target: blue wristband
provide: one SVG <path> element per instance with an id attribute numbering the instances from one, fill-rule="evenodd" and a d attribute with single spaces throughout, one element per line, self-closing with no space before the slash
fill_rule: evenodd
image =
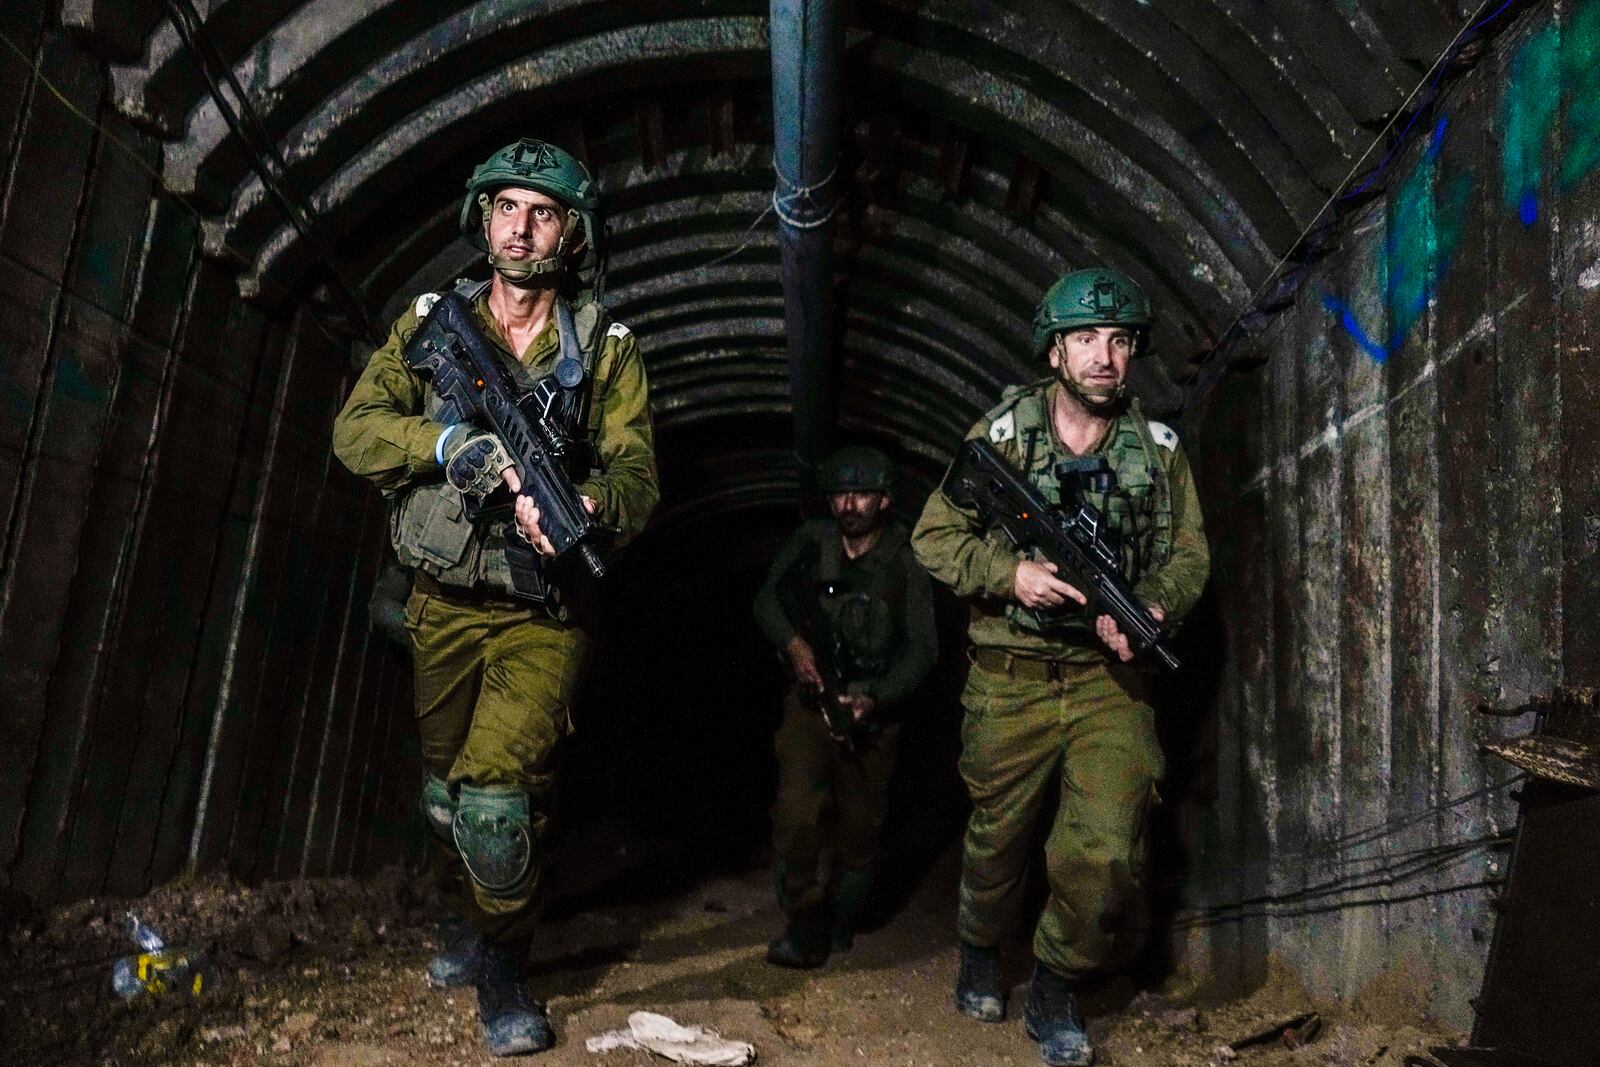
<path id="1" fill-rule="evenodd" d="M 437 440 L 435 448 L 435 456 L 438 463 L 443 466 L 445 462 L 443 452 L 446 440 L 454 430 L 458 428 L 461 424 L 454 424 L 449 426 L 442 432 Z"/>

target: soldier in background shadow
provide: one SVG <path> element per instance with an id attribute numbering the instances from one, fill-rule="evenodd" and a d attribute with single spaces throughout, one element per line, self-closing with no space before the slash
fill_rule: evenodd
<path id="1" fill-rule="evenodd" d="M 769 944 L 766 960 L 781 967 L 820 967 L 832 951 L 848 949 L 870 889 L 884 821 L 904 701 L 932 668 L 938 650 L 929 579 L 910 551 L 907 526 L 889 513 L 894 472 L 889 458 L 875 449 L 857 446 L 837 450 L 819 467 L 819 487 L 827 496 L 832 517 L 807 521 L 779 550 L 754 605 L 762 633 L 782 652 L 794 676 L 775 741 L 780 780 L 773 809 L 776 891 L 788 921 L 783 936 Z M 831 879 L 823 872 L 824 853 L 832 851 Z"/>

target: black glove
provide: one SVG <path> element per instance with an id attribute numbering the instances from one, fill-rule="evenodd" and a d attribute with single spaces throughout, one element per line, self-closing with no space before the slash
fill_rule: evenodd
<path id="1" fill-rule="evenodd" d="M 513 465 L 508 453 L 494 435 L 481 431 L 469 431 L 456 440 L 458 435 L 452 434 L 445 444 L 445 469 L 447 479 L 453 487 L 463 493 L 481 499 L 493 492 L 503 483 L 501 471 Z"/>

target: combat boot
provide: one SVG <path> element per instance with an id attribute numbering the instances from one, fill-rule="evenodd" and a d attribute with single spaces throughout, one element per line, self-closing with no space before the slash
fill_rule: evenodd
<path id="1" fill-rule="evenodd" d="M 1094 1051 L 1088 1037 L 1075 995 L 1068 980 L 1041 964 L 1036 964 L 1030 984 L 1029 995 L 1023 1018 L 1025 1030 L 1029 1037 L 1038 1042 L 1042 1061 L 1051 1067 L 1084 1067 L 1094 1062 Z"/>
<path id="2" fill-rule="evenodd" d="M 961 960 L 955 990 L 955 1004 L 958 1012 L 977 1021 L 998 1022 L 1004 1018 L 1004 1003 L 997 954 L 995 948 L 974 946 L 963 941 L 961 945 Z"/>
<path id="3" fill-rule="evenodd" d="M 844 951 L 853 947 L 853 939 L 873 883 L 873 875 L 870 868 L 844 870 L 838 875 L 834 895 L 831 945 L 832 951 Z"/>
<path id="4" fill-rule="evenodd" d="M 555 1039 L 543 1005 L 531 998 L 522 979 L 519 957 L 503 947 L 484 943 L 481 962 L 473 981 L 477 995 L 480 1022 L 486 1046 L 494 1056 L 511 1056 L 544 1051 L 553 1045 Z"/>
<path id="5" fill-rule="evenodd" d="M 444 943 L 442 950 L 428 962 L 426 980 L 429 986 L 438 989 L 459 988 L 472 983 L 481 964 L 485 943 L 482 935 L 463 919 L 452 917 L 439 923 L 439 932 Z"/>
<path id="6" fill-rule="evenodd" d="M 825 914 L 822 909 L 808 909 L 793 913 L 789 916 L 784 936 L 769 943 L 766 955 L 767 963 L 790 968 L 809 969 L 818 967 L 826 962 L 830 952 L 830 933 Z"/>

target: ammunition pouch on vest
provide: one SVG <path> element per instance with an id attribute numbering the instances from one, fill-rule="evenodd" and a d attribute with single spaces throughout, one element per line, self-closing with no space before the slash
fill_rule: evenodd
<path id="1" fill-rule="evenodd" d="M 1148 424 L 1136 399 L 1131 399 L 1127 410 L 1114 421 L 1107 443 L 1097 454 L 1105 456 L 1116 476 L 1116 489 L 1104 498 L 1091 495 L 1088 502 L 1100 510 L 1104 528 L 1111 531 L 1122 556 L 1121 575 L 1134 586 L 1143 575 L 1165 564 L 1171 555 L 1171 484 Z M 1007 392 L 1006 402 L 989 414 L 991 422 L 1010 410 L 1015 430 L 1019 469 L 1053 506 L 1061 506 L 1061 487 L 1056 471 L 1056 463 L 1074 456 L 1058 449 L 1050 420 L 1048 383 L 1040 383 Z M 1089 609 L 1074 606 L 1046 611 L 1027 608 L 1013 601 L 1005 608 L 1011 624 L 1032 633 L 1069 636 L 1093 635 L 1093 617 Z"/>
<path id="2" fill-rule="evenodd" d="M 866 582 L 846 570 L 842 543 L 836 526 L 832 523 L 820 524 L 818 539 L 804 549 L 779 581 L 780 598 L 788 615 L 823 662 L 848 690 L 850 683 L 874 679 L 888 671 L 904 640 L 905 591 L 902 571 L 896 565 L 883 566 Z M 889 521 L 872 551 L 892 558 L 908 542 L 908 532 L 900 522 Z"/>
<path id="3" fill-rule="evenodd" d="M 512 597 L 511 571 L 506 558 L 506 525 L 505 521 L 473 521 L 460 492 L 445 481 L 441 469 L 437 478 L 399 490 L 391 500 L 390 535 L 399 562 L 436 578 L 443 586 Z M 555 374 L 570 373 L 571 364 L 561 367 L 563 361 L 577 360 L 583 372 L 580 386 L 565 388 L 560 413 L 572 421 L 567 430 L 586 456 L 599 456 L 592 443 L 598 432 L 597 413 L 591 410 L 594 368 L 610 322 L 602 305 L 592 300 L 574 309 L 558 299 L 556 311 L 561 350 Z M 544 591 L 540 599 L 554 615 L 564 616 L 559 590 L 541 573 L 538 580 Z M 506 361 L 507 370 L 521 389 L 530 390 L 540 381 L 514 361 Z M 441 401 L 430 389 L 423 414 L 436 421 L 443 421 Z M 467 283 L 457 289 L 475 304 L 490 283 Z M 480 515 L 479 520 L 488 520 L 496 516 Z"/>

